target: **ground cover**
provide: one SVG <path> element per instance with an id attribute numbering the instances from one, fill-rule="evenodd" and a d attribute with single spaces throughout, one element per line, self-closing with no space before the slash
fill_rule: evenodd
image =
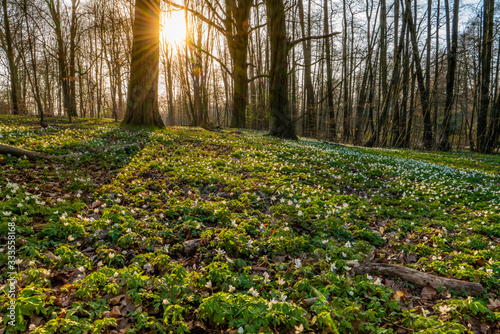
<path id="1" fill-rule="evenodd" d="M 67 333 L 186 333 L 299 333 L 500 333 L 500 286 L 500 181 L 498 156 L 475 156 L 354 148 L 307 140 L 287 141 L 274 139 L 253 131 L 210 132 L 194 128 L 171 128 L 160 131 L 120 129 L 114 123 L 98 120 L 80 120 L 74 125 L 51 119 L 49 128 L 39 128 L 33 119 L 0 117 L 0 143 L 52 154 L 82 153 L 62 160 L 32 160 L 0 156 L 0 245 L 7 245 L 9 227 L 15 224 L 17 281 L 15 326 L 8 325 L 8 246 L 0 246 L 1 291 L 0 296 L 0 332 Z M 362 262 L 399 264 L 423 272 L 482 284 L 485 292 L 477 296 L 448 289 L 416 286 L 404 280 L 378 275 L 354 275 L 353 267 Z M 140 147 L 88 153 L 92 148 L 140 142 Z"/>

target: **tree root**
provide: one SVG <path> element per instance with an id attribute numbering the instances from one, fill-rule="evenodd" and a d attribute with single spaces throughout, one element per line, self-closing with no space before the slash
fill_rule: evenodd
<path id="1" fill-rule="evenodd" d="M 32 160 L 37 159 L 44 159 L 48 160 L 53 159 L 63 159 L 67 157 L 76 157 L 80 155 L 80 153 L 73 153 L 62 155 L 53 155 L 24 149 L 13 146 L 2 144 L 0 144 L 0 155 L 9 155 L 17 157 L 25 157 Z M 135 146 L 141 148 L 145 145 L 141 143 L 134 143 L 128 144 L 118 145 L 88 149 L 87 152 L 94 154 L 102 153 L 102 152 L 110 150 L 126 149 Z"/>
<path id="2" fill-rule="evenodd" d="M 352 267 L 353 271 L 356 275 L 371 274 L 379 274 L 387 276 L 398 277 L 413 284 L 421 286 L 425 286 L 429 285 L 435 288 L 438 287 L 443 287 L 454 290 L 462 290 L 467 292 L 474 296 L 480 295 L 485 291 L 480 283 L 469 282 L 455 279 L 451 279 L 438 276 L 431 274 L 425 273 L 409 268 L 403 266 L 381 263 L 365 263 L 367 264 L 362 264 Z"/>

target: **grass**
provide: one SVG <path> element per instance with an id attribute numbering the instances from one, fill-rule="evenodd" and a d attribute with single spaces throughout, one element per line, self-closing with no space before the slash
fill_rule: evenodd
<path id="1" fill-rule="evenodd" d="M 311 140 L 281 141 L 253 131 L 211 133 L 197 128 L 173 128 L 157 131 L 119 129 L 115 123 L 99 120 L 79 120 L 73 125 L 50 119 L 51 127 L 41 130 L 33 119 L 0 116 L 0 142 L 52 154 L 80 152 L 80 157 L 54 162 L 2 157 L 0 163 L 0 244 L 7 245 L 9 228 L 15 229 L 17 287 L 15 325 L 9 325 L 8 246 L 0 248 L 1 289 L 0 308 L 6 333 L 97 333 L 115 330 L 119 333 L 259 333 L 400 333 L 404 330 L 421 333 L 471 333 L 479 327 L 499 331 L 500 235 L 500 156 L 431 153 L 342 147 Z M 365 261 L 393 263 L 439 275 L 483 284 L 485 294 L 474 298 L 465 293 L 438 288 L 431 298 L 423 298 L 422 288 L 394 278 L 352 274 L 352 262 Z M 95 155 L 86 153 L 90 147 L 144 142 L 144 149 L 112 150 Z"/>

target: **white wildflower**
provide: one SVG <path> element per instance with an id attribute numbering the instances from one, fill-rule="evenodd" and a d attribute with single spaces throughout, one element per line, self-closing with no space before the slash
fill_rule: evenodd
<path id="1" fill-rule="evenodd" d="M 249 293 L 253 295 L 254 297 L 258 297 L 259 296 L 259 292 L 258 292 L 252 287 L 251 287 L 248 292 Z"/>

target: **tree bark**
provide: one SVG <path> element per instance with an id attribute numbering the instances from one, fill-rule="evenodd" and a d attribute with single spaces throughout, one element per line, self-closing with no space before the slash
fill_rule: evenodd
<path id="1" fill-rule="evenodd" d="M 483 8 L 483 32 L 481 56 L 481 72 L 480 95 L 480 105 L 478 110 L 477 125 L 477 144 L 476 148 L 478 152 L 485 153 L 489 153 L 487 133 L 489 107 L 490 101 L 490 88 L 491 66 L 492 53 L 494 16 L 494 0 L 484 0 Z"/>
<path id="2" fill-rule="evenodd" d="M 336 130 L 336 121 L 334 109 L 333 88 L 333 74 L 331 56 L 330 43 L 330 39 L 326 37 L 325 42 L 326 71 L 327 101 L 327 109 L 329 118 L 328 129 L 328 137 L 330 141 L 334 141 L 337 139 Z M 324 35 L 329 35 L 329 19 L 328 0 L 324 0 Z"/>
<path id="3" fill-rule="evenodd" d="M 249 37 L 249 27 L 250 9 L 252 5 L 252 0 L 225 0 L 226 5 L 227 17 L 225 21 L 226 29 L 228 36 L 228 48 L 232 59 L 233 67 L 232 77 L 233 79 L 233 116 L 231 120 L 231 127 L 242 128 L 246 127 L 246 108 L 248 100 L 248 72 L 247 53 Z"/>
<path id="4" fill-rule="evenodd" d="M 470 282 L 447 278 L 425 273 L 409 268 L 403 266 L 380 263 L 368 263 L 352 267 L 355 275 L 372 274 L 379 274 L 387 276 L 398 277 L 409 282 L 423 287 L 429 285 L 436 288 L 439 287 L 443 287 L 454 290 L 464 290 L 475 296 L 480 295 L 485 291 L 480 283 Z"/>
<path id="5" fill-rule="evenodd" d="M 268 0 L 266 2 L 268 25 L 270 40 L 271 57 L 269 74 L 270 76 L 270 102 L 270 135 L 282 138 L 291 139 L 296 139 L 295 128 L 291 118 L 288 102 L 287 58 L 289 47 L 287 42 L 286 21 L 285 10 L 283 0 Z"/>
<path id="6" fill-rule="evenodd" d="M 69 99 L 70 99 L 68 112 L 73 116 L 77 117 L 76 98 L 76 69 L 75 65 L 76 61 L 76 49 L 77 41 L 76 41 L 78 25 L 78 17 L 76 12 L 79 6 L 81 0 L 71 0 L 71 14 L 70 37 L 69 62 L 69 66 L 68 70 L 69 74 Z"/>
<path id="7" fill-rule="evenodd" d="M 67 61 L 66 48 L 64 44 L 63 34 L 62 30 L 61 21 L 60 0 L 45 0 L 47 5 L 48 5 L 52 20 L 54 24 L 54 29 L 57 40 L 57 58 L 59 70 L 59 78 L 61 86 L 62 95 L 64 112 L 68 115 L 70 122 L 73 115 L 70 113 L 71 107 L 71 96 L 70 92 Z"/>
<path id="8" fill-rule="evenodd" d="M 160 24 L 159 20 L 160 10 L 160 0 L 137 0 L 135 7 L 135 18 L 133 28 L 133 41 L 129 84 L 127 102 L 127 108 L 123 123 L 125 125 L 165 127 L 159 113 L 158 98 L 159 66 L 159 34 Z"/>
<path id="9" fill-rule="evenodd" d="M 305 120 L 306 124 L 305 127 L 307 135 L 313 138 L 317 137 L 317 130 L 316 123 L 317 121 L 315 105 L 315 96 L 311 73 L 311 65 L 312 59 L 310 41 L 305 39 L 310 36 L 309 31 L 310 31 L 310 27 L 306 30 L 306 26 L 304 16 L 304 8 L 302 0 L 298 0 L 299 18 L 303 40 L 302 44 L 304 55 L 304 88 L 306 92 L 306 115 Z M 309 6 L 309 12 L 311 10 Z M 310 26 L 310 20 L 308 22 Z"/>
<path id="10" fill-rule="evenodd" d="M 458 30 L 459 0 L 454 0 L 453 15 L 453 20 L 451 48 L 448 51 L 448 64 L 446 90 L 446 98 L 444 114 L 444 118 L 442 126 L 440 140 L 438 148 L 441 150 L 448 151 L 451 149 L 451 144 L 449 138 L 450 134 L 451 112 L 454 100 L 454 88 L 456 68 L 457 58 Z"/>
<path id="11" fill-rule="evenodd" d="M 429 88 L 425 85 L 418 46 L 417 37 L 411 11 L 411 5 L 410 0 L 406 0 L 407 25 L 410 31 L 413 53 L 414 60 L 416 68 L 416 73 L 422 111 L 424 122 L 423 144 L 424 148 L 428 150 L 432 148 L 433 144 L 433 136 L 429 105 Z"/>
<path id="12" fill-rule="evenodd" d="M 347 142 L 350 136 L 350 120 L 351 112 L 349 108 L 349 82 L 348 78 L 349 74 L 347 52 L 347 46 L 348 40 L 347 36 L 348 32 L 347 17 L 347 7 L 346 0 L 343 0 L 343 38 L 342 47 L 343 81 L 342 85 L 343 95 L 343 124 L 342 139 Z"/>
<path id="13" fill-rule="evenodd" d="M 15 115 L 21 114 L 25 112 L 24 104 L 22 100 L 21 94 L 21 90 L 18 72 L 18 68 L 15 57 L 14 51 L 13 40 L 11 31 L 10 26 L 10 21 L 8 13 L 7 0 L 2 0 L 3 16 L 3 26 L 2 43 L 4 46 L 7 56 L 8 65 L 10 74 L 10 86 L 11 90 L 10 92 L 12 104 L 12 113 Z"/>

